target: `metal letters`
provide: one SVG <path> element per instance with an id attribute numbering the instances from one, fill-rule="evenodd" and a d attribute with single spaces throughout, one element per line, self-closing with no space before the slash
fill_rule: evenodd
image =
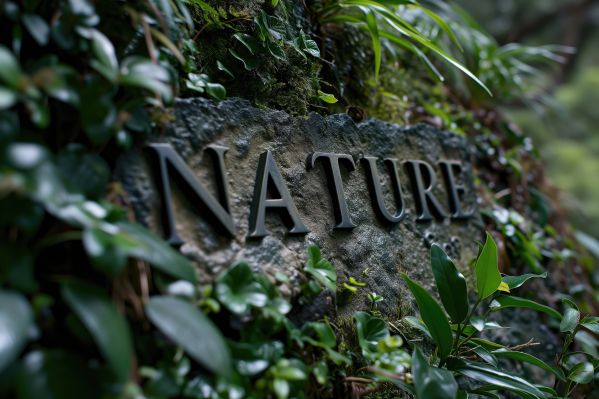
<path id="1" fill-rule="evenodd" d="M 399 174 L 397 165 L 398 159 L 386 158 L 384 161 L 388 169 L 390 177 L 397 210 L 395 214 L 391 214 L 385 206 L 380 177 L 376 163 L 377 158 L 365 156 L 362 160 L 366 170 L 367 180 L 374 209 L 378 216 L 389 223 L 399 223 L 405 216 L 405 207 L 402 190 L 400 183 Z"/>
<path id="2" fill-rule="evenodd" d="M 157 163 L 157 183 L 161 198 L 161 212 L 167 241 L 173 245 L 182 245 L 183 241 L 176 231 L 170 178 L 175 178 L 184 195 L 194 203 L 213 224 L 228 236 L 235 236 L 236 230 L 229 205 L 229 197 L 224 158 L 228 148 L 221 146 L 210 146 L 205 149 L 213 160 L 217 192 L 216 198 L 207 191 L 206 187 L 197 180 L 191 170 L 169 144 L 151 144 L 147 146 Z M 421 160 L 407 160 L 404 164 L 411 183 L 417 221 L 428 221 L 447 218 L 462 220 L 473 216 L 474 210 L 465 211 L 460 200 L 467 189 L 465 183 L 459 183 L 458 175 L 463 172 L 462 164 L 456 160 L 445 160 L 437 162 L 445 183 L 449 209 L 448 213 L 433 192 L 437 184 L 436 172 L 430 164 Z M 309 232 L 302 220 L 270 150 L 265 152 L 259 157 L 249 219 L 249 237 L 259 238 L 267 235 L 265 220 L 268 212 L 277 212 L 290 234 L 305 234 Z M 373 209 L 382 222 L 392 224 L 400 223 L 406 217 L 406 204 L 400 180 L 399 159 L 387 158 L 383 160 L 388 172 L 391 191 L 395 202 L 395 212 L 390 211 L 385 202 L 382 179 L 377 166 L 377 157 L 363 156 L 361 162 L 364 168 Z M 350 171 L 356 170 L 352 155 L 332 153 L 316 152 L 309 155 L 306 168 L 313 169 L 318 160 L 322 160 L 332 201 L 336 229 L 354 229 L 349 211 L 340 169 L 341 162 Z"/>
<path id="3" fill-rule="evenodd" d="M 324 164 L 329 190 L 333 200 L 333 206 L 336 223 L 335 229 L 352 229 L 356 226 L 351 221 L 343 188 L 343 184 L 339 167 L 340 161 L 345 161 L 348 165 L 348 169 L 351 171 L 355 170 L 355 164 L 351 155 L 347 154 L 340 154 L 319 152 L 315 152 L 308 157 L 308 168 L 313 169 L 317 160 L 322 159 Z"/>
<path id="4" fill-rule="evenodd" d="M 158 159 L 159 172 L 158 184 L 161 197 L 162 214 L 166 239 L 171 245 L 179 246 L 184 243 L 177 233 L 175 226 L 172 202 L 172 195 L 169 172 L 175 172 L 175 176 L 179 178 L 183 190 L 189 196 L 193 196 L 202 211 L 207 211 L 206 216 L 218 225 L 229 236 L 235 236 L 235 225 L 230 213 L 226 178 L 224 171 L 224 154 L 228 148 L 220 146 L 211 146 L 206 149 L 216 158 L 216 176 L 219 201 L 217 201 L 195 177 L 190 169 L 169 144 L 151 144 L 147 147 Z"/>
<path id="5" fill-rule="evenodd" d="M 417 220 L 422 221 L 428 221 L 432 219 L 431 210 L 435 217 L 442 219 L 448 216 L 443 209 L 439 201 L 434 195 L 432 191 L 436 185 L 436 177 L 433 169 L 431 165 L 423 161 L 417 160 L 410 160 L 405 162 L 412 184 L 417 213 Z"/>
<path id="6" fill-rule="evenodd" d="M 267 151 L 261 154 L 258 165 L 253 198 L 250 210 L 250 237 L 263 237 L 267 235 L 265 224 L 266 210 L 271 209 L 279 211 L 285 225 L 290 228 L 289 233 L 296 234 L 304 234 L 309 232 L 300 219 L 297 209 L 289 193 L 270 151 Z M 268 198 L 269 194 L 278 196 L 280 198 Z"/>

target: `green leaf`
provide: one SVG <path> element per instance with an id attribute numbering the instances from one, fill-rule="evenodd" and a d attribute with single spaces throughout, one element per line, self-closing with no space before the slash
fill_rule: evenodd
<path id="1" fill-rule="evenodd" d="M 150 298 L 145 308 L 147 316 L 156 327 L 171 340 L 184 349 L 186 353 L 208 370 L 222 376 L 228 377 L 231 371 L 231 360 L 229 350 L 220 332 L 208 318 L 199 310 L 189 303 L 178 298 L 167 296 L 155 296 Z"/>
<path id="2" fill-rule="evenodd" d="M 490 308 L 494 311 L 498 311 L 505 308 L 515 307 L 520 308 L 526 308 L 542 312 L 560 321 L 562 318 L 561 314 L 557 311 L 545 305 L 540 304 L 534 301 L 514 296 L 502 296 L 504 295 L 498 297 L 490 304 Z"/>
<path id="3" fill-rule="evenodd" d="M 206 91 L 209 95 L 215 99 L 220 100 L 224 100 L 226 97 L 226 89 L 220 84 L 216 83 L 208 82 L 206 87 Z"/>
<path id="4" fill-rule="evenodd" d="M 278 399 L 287 399 L 290 389 L 288 381 L 284 379 L 276 378 L 275 378 L 273 382 L 273 390 L 277 398 Z"/>
<path id="5" fill-rule="evenodd" d="M 188 260 L 164 241 L 140 225 L 126 222 L 116 224 L 117 229 L 114 233 L 110 228 L 108 232 L 113 234 L 113 244 L 128 256 L 146 261 L 156 268 L 174 277 L 188 281 L 195 284 L 196 280 L 195 270 Z"/>
<path id="6" fill-rule="evenodd" d="M 100 350 L 111 366 L 120 381 L 126 381 L 131 371 L 133 351 L 133 347 L 129 327 L 125 318 L 116 309 L 109 299 L 97 287 L 81 282 L 70 281 L 62 284 L 61 290 L 64 300 L 83 323 L 95 341 Z"/>
<path id="7" fill-rule="evenodd" d="M 413 351 L 412 362 L 412 372 L 417 399 L 454 399 L 457 394 L 458 386 L 451 372 L 447 370 L 435 367 L 431 367 L 426 359 L 418 347 Z"/>
<path id="8" fill-rule="evenodd" d="M 335 269 L 330 262 L 325 259 L 322 259 L 320 249 L 314 245 L 310 245 L 308 248 L 308 260 L 304 269 L 304 271 L 312 276 L 326 288 L 335 293 L 337 288 L 337 274 Z"/>
<path id="9" fill-rule="evenodd" d="M 17 60 L 9 49 L 1 45 L 0 46 L 0 79 L 9 87 L 15 89 L 19 86 L 21 79 L 24 77 L 18 62 Z"/>
<path id="10" fill-rule="evenodd" d="M 18 101 L 18 97 L 17 95 L 13 90 L 2 87 L 0 87 L 0 110 L 6 109 L 11 107 Z"/>
<path id="11" fill-rule="evenodd" d="M 378 81 L 379 76 L 382 57 L 381 40 L 380 36 L 376 17 L 374 12 L 365 8 L 363 10 L 365 14 L 365 22 L 371 37 L 373 51 L 374 55 L 375 81 Z"/>
<path id="12" fill-rule="evenodd" d="M 596 334 L 599 334 L 599 317 L 590 316 L 586 316 L 581 320 L 580 324 L 584 327 Z"/>
<path id="13" fill-rule="evenodd" d="M 332 94 L 329 94 L 324 92 L 320 90 L 317 91 L 318 97 L 319 99 L 329 104 L 333 104 L 338 102 L 337 98 Z"/>
<path id="14" fill-rule="evenodd" d="M 99 63 L 92 63 L 92 66 L 102 73 L 107 75 L 107 79 L 113 81 L 116 77 L 118 73 L 118 62 L 116 57 L 115 50 L 110 40 L 101 32 L 97 30 L 91 31 L 92 50 L 96 58 Z"/>
<path id="15" fill-rule="evenodd" d="M 443 305 L 445 309 L 455 323 L 460 323 L 466 318 L 468 311 L 468 298 L 466 282 L 464 277 L 456 268 L 453 262 L 438 244 L 433 244 L 431 248 L 431 264 L 437 288 Z"/>
<path id="16" fill-rule="evenodd" d="M 400 275 L 405 281 L 416 300 L 422 318 L 430 333 L 438 347 L 438 354 L 441 359 L 445 359 L 449 354 L 453 345 L 453 338 L 449 322 L 446 315 L 438 304 L 426 290 L 418 284 L 410 279 L 404 272 Z"/>
<path id="17" fill-rule="evenodd" d="M 593 379 L 594 375 L 594 368 L 592 364 L 588 362 L 583 362 L 585 363 L 580 363 L 575 365 L 569 372 L 567 378 L 569 380 L 579 384 L 586 384 L 590 383 Z"/>
<path id="18" fill-rule="evenodd" d="M 516 351 L 512 351 L 504 349 L 499 349 L 492 352 L 496 357 L 500 357 L 512 359 L 528 363 L 538 367 L 553 374 L 559 379 L 563 381 L 566 379 L 562 370 L 556 367 L 554 367 L 548 364 L 534 356 L 527 353 Z"/>
<path id="19" fill-rule="evenodd" d="M 372 316 L 365 312 L 355 312 L 354 317 L 359 345 L 364 355 L 367 355 L 376 351 L 376 346 L 379 341 L 388 337 L 389 337 L 389 331 L 386 323 L 383 319 Z"/>
<path id="20" fill-rule="evenodd" d="M 498 263 L 497 246 L 491 235 L 487 233 L 486 241 L 475 265 L 476 280 L 478 295 L 480 300 L 484 299 L 496 292 L 502 280 L 498 268 Z"/>
<path id="21" fill-rule="evenodd" d="M 451 358 L 448 363 L 448 368 L 464 376 L 484 383 L 493 385 L 498 388 L 514 392 L 525 397 L 542 398 L 547 397 L 540 389 L 523 379 L 508 373 L 501 371 L 490 365 L 455 358 Z"/>
<path id="22" fill-rule="evenodd" d="M 571 308 L 567 308 L 560 323 L 560 332 L 567 332 L 572 333 L 576 328 L 580 319 L 580 313 L 577 309 Z"/>
<path id="23" fill-rule="evenodd" d="M 503 276 L 502 281 L 506 283 L 511 291 L 512 290 L 521 286 L 530 279 L 535 278 L 547 278 L 547 272 L 545 272 L 541 274 L 526 274 L 518 276 L 511 276 L 507 275 Z"/>
<path id="24" fill-rule="evenodd" d="M 218 277 L 216 281 L 216 295 L 219 301 L 233 313 L 240 314 L 246 313 L 251 305 L 260 308 L 266 306 L 268 302 L 268 297 L 262 285 L 254 279 L 253 272 L 246 262 L 238 262 Z"/>
<path id="25" fill-rule="evenodd" d="M 22 18 L 23 23 L 26 28 L 30 34 L 39 45 L 42 46 L 46 45 L 48 43 L 50 36 L 50 29 L 46 21 L 39 16 L 34 14 L 24 14 Z"/>
<path id="26" fill-rule="evenodd" d="M 78 355 L 60 350 L 53 349 L 31 352 L 26 355 L 20 365 L 20 372 L 15 382 L 17 393 L 16 397 L 20 399 L 65 399 L 76 398 L 99 399 L 106 395 L 106 386 L 110 384 L 102 376 L 106 370 L 96 367 L 92 370 L 87 359 Z"/>
<path id="27" fill-rule="evenodd" d="M 30 330 L 34 326 L 33 313 L 29 304 L 25 297 L 15 292 L 0 290 L 0 373 L 18 357 L 21 351 L 27 343 Z"/>
<path id="28" fill-rule="evenodd" d="M 169 83 L 170 79 L 169 73 L 163 66 L 153 63 L 149 60 L 142 57 L 135 56 L 131 56 L 122 61 L 121 74 L 119 81 L 122 85 L 140 88 L 149 90 L 165 99 L 166 102 L 171 101 L 173 94 Z"/>

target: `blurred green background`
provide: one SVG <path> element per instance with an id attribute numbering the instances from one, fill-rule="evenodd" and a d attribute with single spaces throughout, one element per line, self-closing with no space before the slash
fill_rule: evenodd
<path id="1" fill-rule="evenodd" d="M 504 111 L 518 123 L 524 134 L 532 137 L 545 162 L 548 175 L 554 184 L 561 189 L 561 201 L 568 210 L 571 220 L 578 229 L 599 239 L 599 0 L 503 0 L 499 1 L 459 0 L 459 4 L 479 21 L 501 44 L 515 42 L 532 45 L 553 44 L 573 46 L 578 50 L 567 57 L 565 62 L 554 66 L 550 74 L 539 72 L 537 93 L 531 93 L 536 101 L 531 102 L 523 100 L 506 106 Z"/>

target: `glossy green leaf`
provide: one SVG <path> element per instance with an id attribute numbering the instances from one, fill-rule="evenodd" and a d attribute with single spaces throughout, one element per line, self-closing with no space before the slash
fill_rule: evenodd
<path id="1" fill-rule="evenodd" d="M 18 97 L 16 93 L 13 90 L 2 87 L 0 87 L 0 110 L 3 110 L 11 107 L 18 101 Z"/>
<path id="2" fill-rule="evenodd" d="M 326 288 L 335 293 L 337 288 L 337 274 L 335 269 L 329 261 L 321 258 L 320 249 L 314 245 L 310 245 L 308 248 L 308 260 L 304 269 L 304 271 L 312 276 Z"/>
<path id="3" fill-rule="evenodd" d="M 356 312 L 354 315 L 354 319 L 356 323 L 356 328 L 359 345 L 365 355 L 370 353 L 376 351 L 376 346 L 379 341 L 388 337 L 389 337 L 389 331 L 386 323 L 383 319 L 372 316 L 365 312 Z"/>
<path id="4" fill-rule="evenodd" d="M 150 299 L 145 308 L 147 316 L 155 326 L 173 342 L 184 349 L 186 353 L 208 370 L 225 377 L 229 375 L 231 370 L 231 359 L 229 350 L 220 332 L 208 318 L 198 309 L 186 301 L 171 296 L 155 296 Z"/>
<path id="5" fill-rule="evenodd" d="M 564 314 L 560 323 L 560 332 L 567 332 L 572 333 L 576 328 L 579 322 L 580 318 L 580 313 L 577 309 L 571 308 L 567 308 L 564 313 Z"/>
<path id="6" fill-rule="evenodd" d="M 590 383 L 593 379 L 594 375 L 594 369 L 593 365 L 589 362 L 584 362 L 575 365 L 569 372 L 567 376 L 567 379 L 576 383 L 581 384 L 586 384 Z"/>
<path id="7" fill-rule="evenodd" d="M 527 274 L 516 276 L 511 276 L 507 275 L 503 276 L 502 281 L 506 283 L 511 291 L 512 290 L 521 286 L 527 281 L 533 278 L 547 278 L 547 272 L 545 272 L 541 274 Z"/>
<path id="8" fill-rule="evenodd" d="M 92 370 L 87 359 L 76 354 L 56 349 L 31 352 L 26 355 L 21 363 L 20 371 L 15 382 L 17 399 L 62 399 L 81 398 L 98 399 L 109 396 L 106 388 L 109 383 L 103 379 L 104 370 L 96 368 Z"/>
<path id="9" fill-rule="evenodd" d="M 464 376 L 486 384 L 490 384 L 502 389 L 514 392 L 525 397 L 540 398 L 545 398 L 546 394 L 535 386 L 527 381 L 510 373 L 501 371 L 491 365 L 454 358 L 448 361 L 448 368 Z"/>
<path id="10" fill-rule="evenodd" d="M 587 316 L 582 319 L 580 323 L 582 326 L 596 334 L 599 334 L 599 317 L 589 316 Z"/>
<path id="11" fill-rule="evenodd" d="M 476 262 L 475 268 L 477 289 L 479 299 L 484 299 L 496 292 L 502 280 L 498 268 L 498 263 L 497 246 L 491 235 L 487 233 L 486 241 L 480 254 Z"/>
<path id="12" fill-rule="evenodd" d="M 110 40 L 101 32 L 94 29 L 91 34 L 92 50 L 98 62 L 91 64 L 102 73 L 105 73 L 107 78 L 111 81 L 115 79 L 118 73 L 118 62 L 116 56 L 114 47 Z"/>
<path id="13" fill-rule="evenodd" d="M 188 281 L 195 284 L 196 280 L 195 270 L 188 260 L 164 241 L 143 227 L 137 224 L 121 222 L 116 225 L 119 230 L 115 235 L 114 242 L 121 250 L 129 256 L 146 261 L 159 270 L 174 277 Z"/>
<path id="14" fill-rule="evenodd" d="M 168 72 L 165 68 L 142 57 L 131 56 L 122 61 L 121 74 L 119 81 L 122 85 L 146 89 L 154 93 L 159 95 L 167 101 L 171 101 L 173 94 L 170 85 L 170 77 Z"/>
<path id="15" fill-rule="evenodd" d="M 217 278 L 215 290 L 218 300 L 228 309 L 233 313 L 240 314 L 247 312 L 251 306 L 260 308 L 265 306 L 268 302 L 268 297 L 262 285 L 254 279 L 253 272 L 247 263 L 239 261 Z"/>
<path id="16" fill-rule="evenodd" d="M 448 319 L 442 309 L 438 304 L 426 290 L 418 284 L 410 279 L 406 274 L 402 273 L 401 276 L 408 286 L 415 298 L 419 308 L 421 317 L 438 347 L 438 353 L 441 359 L 445 359 L 449 354 L 453 345 L 453 337 Z"/>
<path id="17" fill-rule="evenodd" d="M 338 102 L 338 99 L 332 94 L 326 93 L 320 90 L 317 91 L 318 97 L 319 99 L 326 103 L 330 104 L 334 104 Z"/>
<path id="18" fill-rule="evenodd" d="M 554 309 L 545 305 L 543 305 L 531 300 L 514 296 L 503 296 L 503 295 L 496 298 L 490 305 L 492 311 L 498 311 L 505 308 L 515 307 L 520 308 L 526 308 L 545 313 L 546 314 L 558 320 L 563 319 L 560 313 Z"/>
<path id="19" fill-rule="evenodd" d="M 96 287 L 85 283 L 72 281 L 62 284 L 61 290 L 64 300 L 83 323 L 95 341 L 101 352 L 109 363 L 120 381 L 127 380 L 131 371 L 133 351 L 133 347 L 129 327 L 125 318 L 116 309 L 109 299 L 103 292 Z"/>
<path id="20" fill-rule="evenodd" d="M 382 59 L 382 55 L 381 40 L 375 13 L 372 10 L 364 9 L 366 25 L 370 34 L 371 39 L 372 43 L 372 48 L 374 55 L 374 64 L 375 72 L 374 74 L 375 80 L 378 80 L 379 76 Z"/>
<path id="21" fill-rule="evenodd" d="M 23 23 L 26 28 L 30 34 L 40 46 L 44 46 L 48 43 L 50 36 L 50 29 L 46 21 L 39 16 L 34 14 L 24 14 L 22 18 Z"/>
<path id="22" fill-rule="evenodd" d="M 21 69 L 17 60 L 9 49 L 1 45 L 0 46 L 0 80 L 5 83 L 8 87 L 17 88 L 23 76 Z"/>
<path id="23" fill-rule="evenodd" d="M 419 348 L 417 346 L 413 353 L 412 360 L 412 372 L 417 399 L 455 399 L 458 389 L 458 385 L 451 372 L 445 369 L 430 366 Z"/>
<path id="24" fill-rule="evenodd" d="M 443 306 L 454 322 L 461 323 L 466 317 L 468 313 L 468 298 L 466 282 L 464 277 L 456 268 L 453 262 L 438 244 L 433 244 L 431 248 L 431 264 L 435 281 Z"/>
<path id="25" fill-rule="evenodd" d="M 34 326 L 33 313 L 29 304 L 26 298 L 16 292 L 1 290 L 0 293 L 0 373 L 15 360 L 28 341 L 28 337 L 30 330 Z"/>
<path id="26" fill-rule="evenodd" d="M 530 354 L 522 352 L 516 351 L 512 351 L 504 349 L 500 349 L 492 352 L 493 355 L 497 357 L 513 359 L 531 364 L 551 373 L 561 380 L 565 380 L 564 374 L 562 370 L 556 367 L 550 365 L 538 358 Z"/>

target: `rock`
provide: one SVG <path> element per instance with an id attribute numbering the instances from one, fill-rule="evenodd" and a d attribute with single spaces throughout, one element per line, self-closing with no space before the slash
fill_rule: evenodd
<path id="1" fill-rule="evenodd" d="M 470 276 L 469 263 L 476 255 L 479 243 L 483 238 L 483 224 L 478 211 L 468 144 L 463 137 L 422 124 L 404 127 L 372 119 L 356 124 L 345 114 L 323 117 L 314 113 L 304 118 L 294 118 L 283 112 L 257 109 L 242 99 L 230 99 L 217 104 L 203 98 L 178 99 L 174 110 L 176 119 L 164 135 L 150 137 L 149 143 L 169 143 L 210 193 L 216 193 L 214 165 L 203 151 L 209 144 L 216 144 L 228 147 L 225 159 L 231 209 L 236 228 L 235 237 L 229 238 L 216 231 L 196 204 L 183 194 L 182 185 L 172 181 L 174 211 L 177 233 L 185 241 L 180 250 L 198 266 L 203 283 L 207 282 L 235 261 L 246 260 L 254 269 L 263 271 L 273 278 L 278 271 L 290 277 L 283 289 L 292 296 L 299 292 L 299 281 L 306 258 L 306 248 L 311 242 L 317 245 L 336 268 L 340 285 L 350 277 L 367 284 L 343 303 L 338 303 L 338 315 L 349 315 L 368 306 L 367 292 L 376 292 L 385 298 L 379 308 L 388 317 L 398 317 L 402 309 L 413 309 L 412 299 L 398 273 L 404 272 L 431 290 L 434 285 L 429 260 L 430 245 L 435 242 L 444 246 L 466 276 Z M 400 162 L 399 174 L 406 208 L 406 217 L 397 224 L 385 224 L 373 209 L 364 165 L 359 159 L 364 156 L 379 157 L 378 170 L 384 181 L 383 190 L 387 207 L 392 214 L 396 209 L 387 169 L 383 167 L 382 158 L 395 157 L 401 162 L 415 159 L 425 161 L 434 167 L 438 182 L 433 192 L 445 209 L 449 209 L 447 190 L 436 162 L 449 159 L 461 161 L 463 169 L 458 178 L 466 189 L 461 199 L 462 207 L 473 211 L 473 215 L 466 220 L 436 219 L 427 222 L 417 221 L 412 184 Z M 271 212 L 267 213 L 266 224 L 267 235 L 262 238 L 248 238 L 250 209 L 260 154 L 267 150 L 271 152 L 302 221 L 309 230 L 307 234 L 291 235 L 279 216 Z M 160 194 L 157 188 L 155 169 L 143 149 L 136 148 L 118 160 L 116 174 L 128 193 L 138 221 L 163 235 Z M 308 157 L 312 152 L 350 153 L 357 167 L 351 172 L 342 164 L 340 169 L 349 213 L 355 228 L 342 230 L 334 229 L 336 223 L 324 165 L 318 161 L 312 170 L 306 167 Z"/>

